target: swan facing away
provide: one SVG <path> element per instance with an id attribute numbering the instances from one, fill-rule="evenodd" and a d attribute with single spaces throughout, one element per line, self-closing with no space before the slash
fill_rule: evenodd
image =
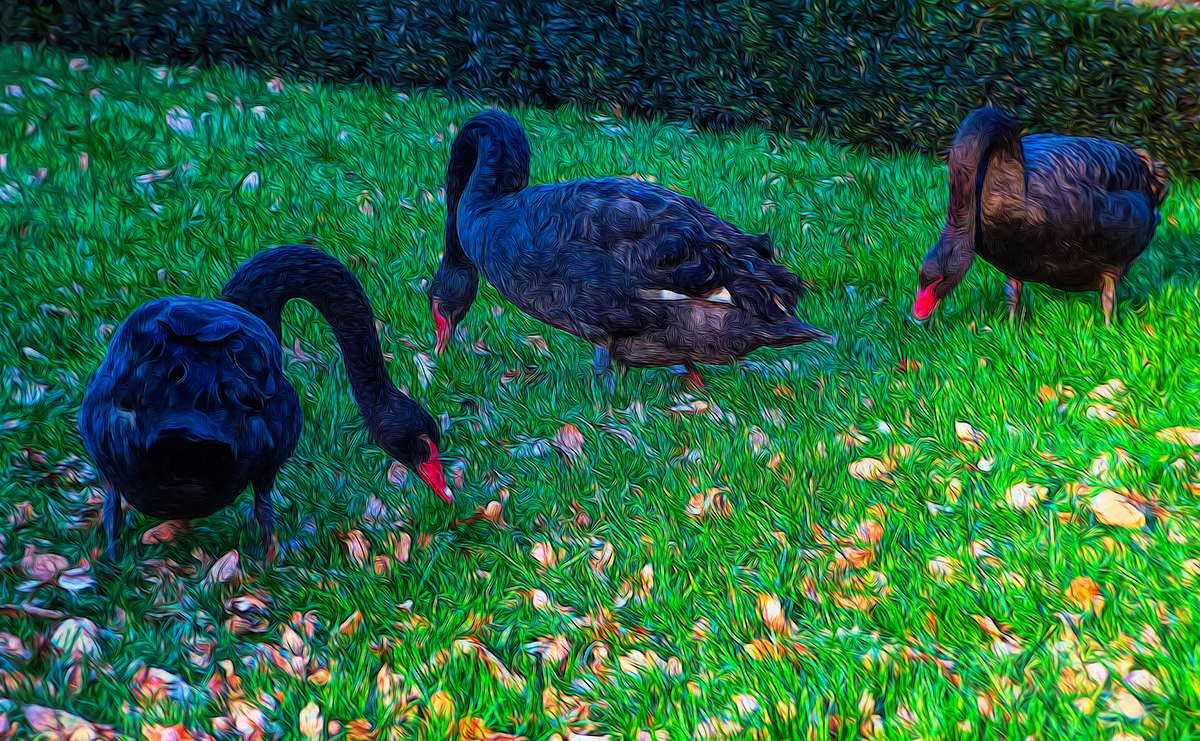
<path id="1" fill-rule="evenodd" d="M 510 114 L 490 109 L 469 119 L 453 141 L 447 173 L 447 211 L 444 255 L 431 286 L 431 311 L 437 330 L 437 353 L 445 351 L 476 297 L 480 272 L 507 299 L 527 314 L 594 345 L 593 369 L 610 391 L 615 385 L 612 364 L 636 366 L 685 365 L 691 386 L 702 385 L 694 363 L 729 363 L 763 346 L 781 347 L 828 338 L 825 333 L 793 317 L 801 291 L 798 277 L 776 261 L 769 237 L 744 233 L 700 203 L 660 186 L 628 178 L 610 177 L 529 186 L 531 148 L 524 130 Z"/>
<path id="2" fill-rule="evenodd" d="M 987 105 L 970 113 L 961 124 L 949 152 L 949 205 L 947 219 L 939 238 L 920 264 L 918 292 L 912 310 L 918 321 L 930 317 L 940 302 L 963 280 L 976 254 L 1005 274 L 1009 319 L 1017 319 L 1023 282 L 1036 282 L 1067 291 L 1099 291 L 1106 327 L 1112 324 L 1118 287 L 1129 267 L 1147 248 L 1161 220 L 1160 209 L 1168 193 L 1167 169 L 1144 152 L 1109 140 L 1045 134 L 1021 137 L 1015 121 L 1001 110 Z"/>
<path id="3" fill-rule="evenodd" d="M 161 519 L 192 519 L 210 515 L 229 505 L 248 487 L 253 487 L 255 516 L 266 546 L 271 542 L 274 514 L 271 498 L 277 473 L 294 452 L 304 423 L 299 398 L 282 370 L 281 317 L 284 305 L 294 297 L 311 301 L 330 324 L 339 342 L 358 406 L 375 441 L 391 456 L 412 470 L 447 502 L 452 501 L 439 456 L 440 431 L 429 413 L 393 385 L 384 363 L 369 301 L 355 277 L 334 257 L 308 246 L 288 245 L 266 250 L 245 261 L 224 288 L 224 301 L 175 295 L 150 301 L 135 309 L 116 329 L 105 357 L 87 385 L 77 418 L 81 437 L 101 476 L 105 494 L 102 519 L 108 538 L 108 555 L 114 559 L 122 521 L 122 499 L 144 514 Z"/>

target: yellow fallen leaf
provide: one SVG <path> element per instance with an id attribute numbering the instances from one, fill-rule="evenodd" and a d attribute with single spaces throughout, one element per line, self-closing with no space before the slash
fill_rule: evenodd
<path id="1" fill-rule="evenodd" d="M 1082 576 L 1074 579 L 1069 586 L 1065 594 L 1067 599 L 1080 610 L 1092 609 L 1097 616 L 1103 611 L 1104 601 L 1100 587 L 1091 577 Z"/>
<path id="2" fill-rule="evenodd" d="M 1122 688 L 1115 690 L 1109 700 L 1109 706 L 1114 710 L 1130 720 L 1140 720 L 1145 714 L 1145 710 L 1141 703 L 1131 694 Z"/>
<path id="3" fill-rule="evenodd" d="M 1200 429 L 1196 428 L 1180 427 L 1171 427 L 1159 431 L 1155 436 L 1161 441 L 1173 444 L 1192 447 L 1200 447 Z"/>
<path id="4" fill-rule="evenodd" d="M 1125 393 L 1126 388 L 1122 381 L 1114 378 L 1098 386 L 1087 394 L 1087 398 L 1095 400 L 1104 399 L 1112 400 Z"/>
<path id="5" fill-rule="evenodd" d="M 856 530 L 857 537 L 863 542 L 871 544 L 877 543 L 882 538 L 883 532 L 883 528 L 881 524 L 873 520 L 864 520 L 858 526 Z"/>
<path id="6" fill-rule="evenodd" d="M 1046 487 L 1039 485 L 1032 485 L 1026 482 L 1019 482 L 1008 489 L 1005 495 L 1007 503 L 1014 509 L 1023 510 L 1034 507 L 1042 501 L 1048 492 Z"/>
<path id="7" fill-rule="evenodd" d="M 543 569 L 548 569 L 554 567 L 557 563 L 557 557 L 552 546 L 546 542 L 537 542 L 531 548 L 531 557 L 539 563 Z"/>
<path id="8" fill-rule="evenodd" d="M 432 714 L 436 717 L 449 717 L 453 716 L 455 709 L 455 703 L 452 697 L 444 691 L 439 690 L 430 697 L 430 707 Z"/>
<path id="9" fill-rule="evenodd" d="M 786 633 L 788 628 L 787 620 L 780 601 L 776 596 L 768 594 L 760 594 L 757 599 L 758 603 L 758 612 L 761 620 L 768 628 L 777 633 Z"/>
<path id="10" fill-rule="evenodd" d="M 298 723 L 301 734 L 307 739 L 314 741 L 323 735 L 324 727 L 324 720 L 320 709 L 315 702 L 309 701 L 302 709 L 299 716 Z"/>
<path id="11" fill-rule="evenodd" d="M 952 579 L 956 572 L 957 562 L 953 559 L 947 557 L 939 556 L 929 561 L 927 567 L 931 576 L 940 581 L 946 581 Z"/>
<path id="12" fill-rule="evenodd" d="M 1110 490 L 1102 490 L 1091 499 L 1090 506 L 1099 521 L 1109 525 L 1132 529 L 1139 529 L 1145 526 L 1146 522 L 1144 513 L 1125 497 Z"/>
<path id="13" fill-rule="evenodd" d="M 855 479 L 867 481 L 884 481 L 888 479 L 892 468 L 882 460 L 875 458 L 864 458 L 849 464 L 848 472 Z"/>
<path id="14" fill-rule="evenodd" d="M 957 421 L 954 426 L 956 436 L 962 443 L 968 447 L 976 449 L 986 440 L 986 436 L 967 422 Z"/>

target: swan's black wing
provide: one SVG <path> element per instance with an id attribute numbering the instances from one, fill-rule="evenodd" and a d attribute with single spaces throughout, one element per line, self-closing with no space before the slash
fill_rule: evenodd
<path id="1" fill-rule="evenodd" d="M 581 325 L 599 325 L 608 335 L 636 332 L 659 313 L 645 310 L 644 294 L 666 290 L 692 298 L 706 298 L 726 288 L 734 306 L 766 320 L 777 320 L 794 312 L 799 296 L 799 280 L 791 271 L 773 261 L 774 253 L 769 238 L 745 234 L 696 201 L 661 187 L 623 177 L 533 186 L 523 190 L 459 226 L 460 240 L 490 281 L 506 297 L 526 311 L 556 327 L 587 336 Z"/>

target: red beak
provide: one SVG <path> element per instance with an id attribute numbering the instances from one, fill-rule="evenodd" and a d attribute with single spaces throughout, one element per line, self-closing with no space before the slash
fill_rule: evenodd
<path id="1" fill-rule="evenodd" d="M 427 461 L 418 466 L 417 474 L 431 489 L 447 503 L 453 503 L 453 494 L 447 485 L 443 466 L 437 449 L 432 441 L 428 441 L 431 455 Z"/>
<path id="2" fill-rule="evenodd" d="M 918 320 L 923 321 L 929 318 L 935 310 L 939 300 L 936 294 L 936 289 L 940 281 L 935 281 L 920 291 L 915 300 L 913 307 L 913 314 Z"/>
<path id="3" fill-rule="evenodd" d="M 437 339 L 435 353 L 440 356 L 444 353 L 450 343 L 451 335 L 449 324 L 438 309 L 438 303 L 434 301 L 431 307 L 436 329 L 436 335 Z"/>

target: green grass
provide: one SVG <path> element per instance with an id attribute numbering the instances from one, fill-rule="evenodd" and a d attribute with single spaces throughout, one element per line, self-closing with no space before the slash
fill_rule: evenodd
<path id="1" fill-rule="evenodd" d="M 339 739 L 358 718 L 387 738 L 471 737 L 466 719 L 534 740 L 579 734 L 690 739 L 723 716 L 764 738 L 831 738 L 859 738 L 864 720 L 882 739 L 1110 739 L 1119 733 L 1178 739 L 1200 738 L 1198 599 L 1184 562 L 1200 556 L 1195 451 L 1157 439 L 1158 429 L 1200 423 L 1196 187 L 1176 182 L 1157 238 L 1123 285 L 1115 328 L 1104 330 L 1097 296 L 1028 287 L 1024 329 L 1006 324 L 1001 276 L 980 261 L 929 328 L 908 320 L 917 262 L 941 229 L 946 199 L 945 167 L 927 158 L 872 159 L 822 143 L 753 132 L 724 137 L 576 111 L 514 111 L 533 139 L 533 182 L 637 173 L 699 199 L 747 231 L 771 233 L 785 261 L 812 285 L 800 314 L 842 337 L 837 348 L 759 352 L 744 368 L 706 368 L 708 413 L 678 415 L 684 385 L 670 369 L 629 372 L 611 405 L 594 384 L 587 345 L 521 315 L 486 287 L 464 325 L 468 337 L 439 362 L 424 389 L 413 357 L 431 353 L 434 334 L 423 286 L 439 261 L 444 217 L 444 167 L 453 133 L 479 106 L 370 89 L 318 87 L 239 74 L 88 61 L 90 68 L 73 72 L 65 55 L 0 48 L 0 96 L 0 248 L 3 253 L 0 426 L 0 605 L 37 605 L 99 626 L 96 654 L 74 662 L 46 642 L 60 620 L 7 610 L 0 621 L 34 656 L 0 654 L 0 713 L 23 724 L 29 703 L 65 709 L 139 739 L 153 723 L 213 731 L 213 720 L 252 705 L 286 738 L 298 738 L 300 710 L 312 699 Z M 119 569 L 105 571 L 92 482 L 49 474 L 70 456 L 85 456 L 74 422 L 84 383 L 105 352 L 104 331 L 149 298 L 179 293 L 213 297 L 238 263 L 263 248 L 308 238 L 350 263 L 374 302 L 394 378 L 450 425 L 443 455 L 459 462 L 463 485 L 453 509 L 419 485 L 389 483 L 389 462 L 359 424 L 332 333 L 308 305 L 287 310 L 285 339 L 318 360 L 286 366 L 303 400 L 307 430 L 280 480 L 281 566 L 268 568 L 243 555 L 243 582 L 207 583 L 210 561 L 256 541 L 248 497 L 163 544 L 139 542 L 154 521 L 132 514 Z M 1156 504 L 1144 529 L 1101 525 L 1074 483 L 1123 488 Z M 316 685 L 273 666 L 256 646 L 287 644 L 286 626 L 303 613 L 318 625 L 307 651 L 329 680 Z M 91 564 L 97 585 L 75 592 L 54 584 L 30 587 L 21 561 L 29 549 Z M 756 610 L 762 595 L 776 595 L 803 651 L 758 659 L 745 646 L 773 634 Z M 231 633 L 229 599 L 250 593 L 268 599 L 266 633 Z M 134 693 L 142 666 L 171 671 L 193 689 L 153 703 Z M 1158 679 L 1158 692 L 1132 688 L 1145 713 L 1139 721 L 1113 713 L 1125 674 L 1140 667 Z M 1087 392 L 1114 377 L 1125 383 L 1117 422 L 1088 417 Z M 847 466 L 907 443 L 889 482 L 857 481 Z M 1108 680 L 1088 691 L 1059 686 L 1062 675 L 1086 662 L 1108 666 Z M 1024 511 L 1005 506 L 1005 491 L 1019 480 L 1047 487 L 1046 500 Z M 587 704 L 586 722 L 547 712 L 542 691 L 552 688 Z M 457 640 L 475 638 L 524 683 L 506 685 Z M 1095 580 L 1104 610 L 1083 612 L 1066 594 L 1077 577 Z M 581 430 L 584 456 L 572 466 L 552 445 L 566 422 Z M 553 635 L 570 645 L 562 665 L 540 661 L 526 646 Z M 992 618 L 1020 641 L 1017 650 L 999 653 L 974 616 Z M 407 708 L 389 704 L 377 678 L 385 666 L 412 695 Z M 503 525 L 453 522 L 503 497 Z M 623 671 L 619 658 L 652 649 L 664 664 L 637 674 Z M 728 505 L 689 517 L 689 500 L 719 486 Z M 954 432 L 965 421 L 987 435 L 981 451 L 968 450 Z M 361 566 L 343 542 L 358 530 L 371 550 Z M 862 569 L 839 556 L 839 541 L 871 553 Z M 543 542 L 562 554 L 543 572 L 531 552 Z M 212 683 L 224 661 L 238 674 L 240 690 Z M 859 522 L 882 524 L 877 544 L 858 544 Z M 174 106 L 190 115 L 190 134 L 167 125 Z M 737 696 L 752 695 L 762 709 L 738 718 Z M 411 538 L 408 561 L 396 561 L 391 538 Z M 935 579 L 930 563 L 952 558 L 953 576 Z M 431 713 L 437 691 L 453 698 L 451 713 Z M 1038 399 L 1041 385 L 1074 389 L 1049 402 Z M 538 608 L 536 589 L 571 613 Z M 238 187 L 251 171 L 260 174 L 256 191 Z M 359 610 L 358 631 L 334 635 Z M 992 692 L 993 719 L 978 698 Z M 525 338 L 543 336 L 548 356 Z M 864 442 L 846 445 L 851 426 Z"/>

